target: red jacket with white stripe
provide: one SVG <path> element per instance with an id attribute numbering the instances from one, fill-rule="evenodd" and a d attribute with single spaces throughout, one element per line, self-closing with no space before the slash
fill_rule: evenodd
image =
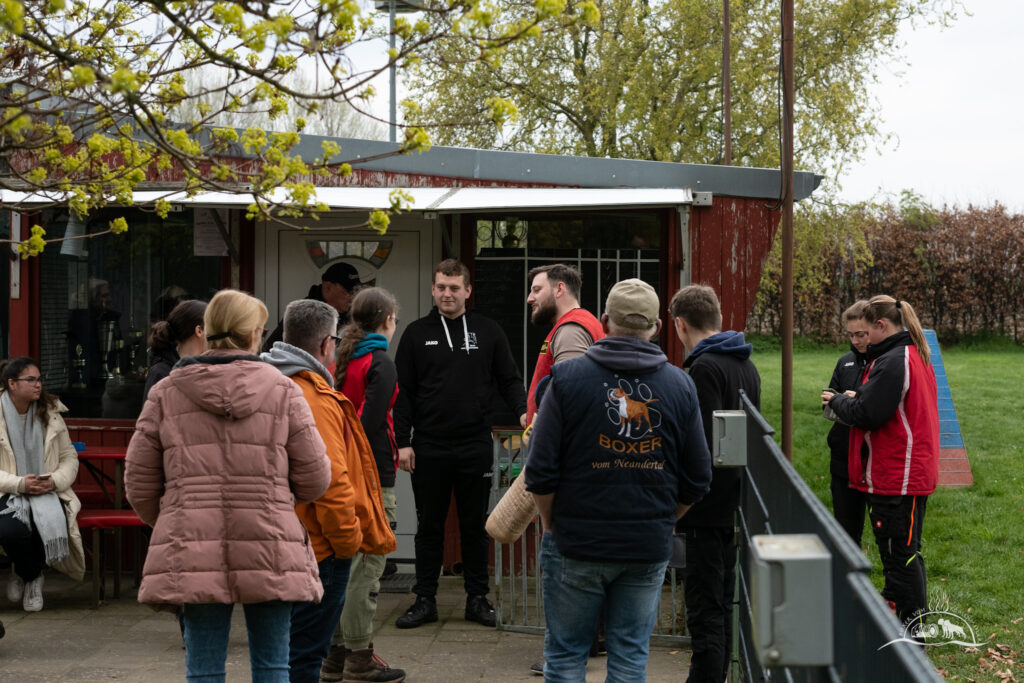
<path id="1" fill-rule="evenodd" d="M 829 404 L 842 421 L 850 425 L 849 469 L 850 487 L 878 495 L 930 495 L 936 488 L 940 445 L 936 379 L 932 367 L 923 362 L 908 332 L 903 331 L 867 348 L 868 362 L 855 397 L 836 395 Z"/>

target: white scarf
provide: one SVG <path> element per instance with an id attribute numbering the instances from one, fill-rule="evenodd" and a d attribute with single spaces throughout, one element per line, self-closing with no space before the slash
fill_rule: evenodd
<path id="1" fill-rule="evenodd" d="M 6 509 L 0 510 L 0 514 L 10 514 L 28 527 L 37 529 L 44 544 L 47 565 L 51 565 L 69 555 L 69 544 L 66 518 L 62 503 L 54 491 L 40 495 L 10 494 Z M 36 402 L 30 404 L 26 417 L 20 414 L 5 390 L 0 396 L 0 401 L 10 443 L 15 456 L 17 475 L 22 476 L 45 473 L 44 452 L 44 429 L 35 413 Z"/>

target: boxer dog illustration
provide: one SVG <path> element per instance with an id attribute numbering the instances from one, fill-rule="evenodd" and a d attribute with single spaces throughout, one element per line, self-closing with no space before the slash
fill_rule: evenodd
<path id="1" fill-rule="evenodd" d="M 619 436 L 625 432 L 625 438 L 631 438 L 634 423 L 640 437 L 652 428 L 648 405 L 659 400 L 655 398 L 648 401 L 639 401 L 629 398 L 623 389 L 617 387 L 609 391 L 608 400 L 614 404 L 618 404 L 618 411 L 620 423 Z M 641 428 L 645 422 L 647 427 L 641 432 Z"/>

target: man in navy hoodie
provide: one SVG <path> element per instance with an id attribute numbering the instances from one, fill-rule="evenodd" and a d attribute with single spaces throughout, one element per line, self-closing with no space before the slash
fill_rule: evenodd
<path id="1" fill-rule="evenodd" d="M 453 491 L 458 514 L 466 594 L 465 618 L 493 628 L 496 614 L 486 596 L 489 590 L 488 556 L 489 542 L 485 527 L 491 483 L 493 453 L 489 407 L 494 391 L 524 420 L 527 407 L 525 390 L 503 329 L 493 321 L 465 307 L 472 290 L 466 265 L 448 258 L 436 266 L 431 289 L 436 306 L 428 315 L 408 325 L 399 343 L 396 358 L 399 392 L 394 409 L 395 438 L 399 449 L 399 467 L 411 473 L 418 523 L 415 539 L 416 601 L 396 622 L 397 628 L 415 628 L 438 619 L 436 595 L 443 557 L 445 523 Z"/>
<path id="2" fill-rule="evenodd" d="M 736 549 L 734 519 L 740 496 L 741 471 L 736 468 L 713 469 L 710 491 L 676 526 L 686 537 L 685 597 L 687 625 L 691 635 L 692 655 L 688 683 L 703 681 L 720 683 L 726 679 L 731 654 L 732 612 L 735 579 Z M 743 390 L 756 408 L 760 409 L 760 377 L 750 358 L 752 346 L 745 342 L 742 332 L 721 331 L 722 318 L 719 300 L 713 288 L 702 285 L 688 285 L 675 294 L 669 306 L 677 335 L 688 354 L 683 365 L 695 383 L 709 449 L 711 445 L 713 414 L 715 410 L 734 410 L 742 408 L 739 392 Z"/>
<path id="3" fill-rule="evenodd" d="M 638 278 L 618 282 L 609 293 L 601 323 L 608 336 L 594 343 L 581 357 L 556 364 L 550 370 L 551 379 L 535 421 L 525 473 L 526 486 L 536 499 L 544 530 L 541 555 L 546 627 L 544 651 L 546 681 L 582 681 L 598 621 L 604 608 L 608 680 L 645 681 L 650 638 L 667 563 L 671 556 L 673 524 L 706 492 L 711 478 L 710 462 L 693 381 L 668 361 L 661 349 L 649 341 L 660 329 L 658 294 Z"/>

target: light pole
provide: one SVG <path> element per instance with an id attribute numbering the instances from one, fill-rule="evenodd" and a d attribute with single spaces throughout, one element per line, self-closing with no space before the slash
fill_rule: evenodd
<path id="1" fill-rule="evenodd" d="M 401 13 L 405 14 L 417 12 L 421 9 L 417 6 L 408 4 L 402 0 L 375 0 L 375 9 L 379 11 L 387 10 L 389 15 L 389 56 L 393 54 L 396 46 L 396 41 L 394 29 L 396 14 Z M 397 96 L 396 73 L 396 61 L 394 57 L 390 57 L 389 74 L 389 140 L 393 143 L 397 143 Z"/>

